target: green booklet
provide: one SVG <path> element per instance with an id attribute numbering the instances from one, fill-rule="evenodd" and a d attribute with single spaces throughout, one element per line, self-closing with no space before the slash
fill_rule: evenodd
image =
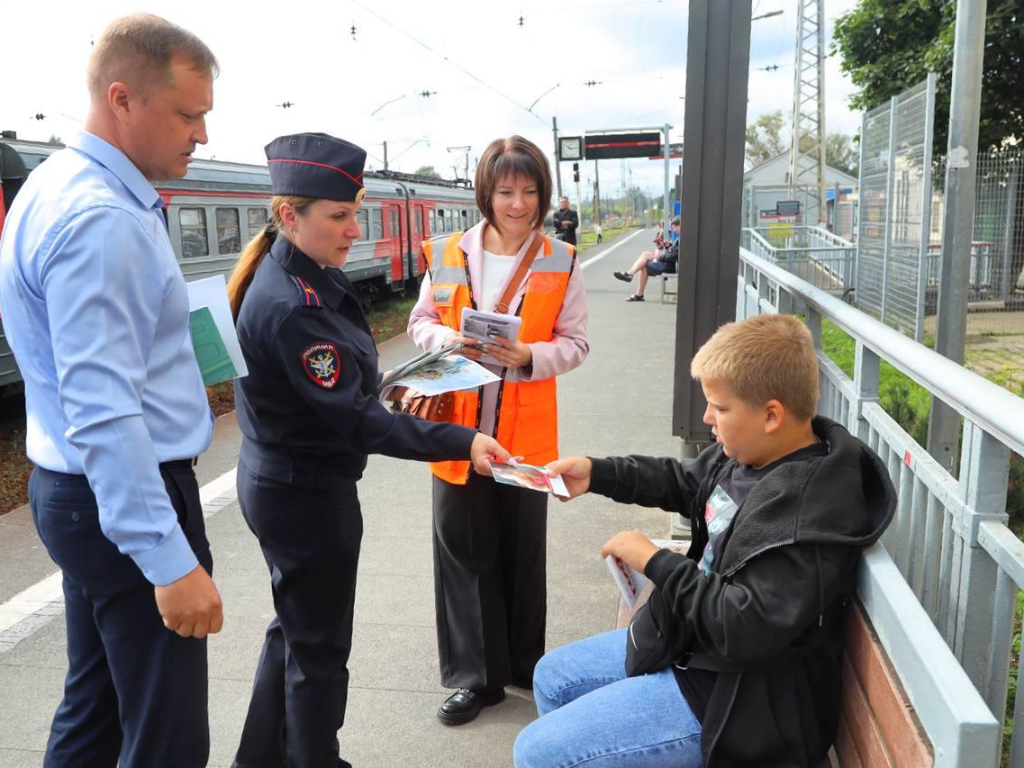
<path id="1" fill-rule="evenodd" d="M 190 327 L 193 346 L 205 386 L 210 386 L 237 378 L 238 374 L 232 361 L 227 348 L 214 320 L 210 308 L 203 306 L 190 312 Z"/>

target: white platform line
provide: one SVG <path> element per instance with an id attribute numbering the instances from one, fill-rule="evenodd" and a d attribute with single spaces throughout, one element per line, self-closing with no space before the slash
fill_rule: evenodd
<path id="1" fill-rule="evenodd" d="M 600 254 L 582 262 L 582 268 L 585 270 L 592 265 L 602 260 L 613 252 L 618 248 L 624 245 L 638 235 L 646 231 L 645 229 L 639 229 L 622 240 L 621 240 L 612 245 Z"/>
<path id="2" fill-rule="evenodd" d="M 61 572 L 57 571 L 0 604 L 0 657 L 19 642 L 34 634 L 63 613 L 64 609 Z M 200 488 L 200 498 L 203 508 L 204 518 L 209 518 L 235 501 L 237 497 L 235 482 L 236 470 L 233 468 Z"/>

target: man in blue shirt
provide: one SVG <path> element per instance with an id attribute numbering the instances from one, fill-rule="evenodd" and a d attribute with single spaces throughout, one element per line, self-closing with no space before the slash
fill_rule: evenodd
<path id="1" fill-rule="evenodd" d="M 196 145 L 206 143 L 205 115 L 212 107 L 212 82 L 218 65 L 211 51 L 192 34 L 155 16 L 139 14 L 114 21 L 96 44 L 89 63 L 90 112 L 84 129 L 30 176 L 9 213 L 0 248 L 0 303 L 6 333 L 25 380 L 28 457 L 37 465 L 30 482 L 30 501 L 39 536 L 63 572 L 69 665 L 63 700 L 54 717 L 45 766 L 206 766 L 209 752 L 206 635 L 220 630 L 223 618 L 191 460 L 210 446 L 213 421 L 190 340 L 187 291 L 163 221 L 162 201 L 151 182 L 184 177 Z"/>

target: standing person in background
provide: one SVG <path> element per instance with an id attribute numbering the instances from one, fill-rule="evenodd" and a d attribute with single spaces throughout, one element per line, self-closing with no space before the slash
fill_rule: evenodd
<path id="1" fill-rule="evenodd" d="M 494 311 L 500 298 L 514 291 L 504 310 L 523 319 L 517 343 L 498 338 L 488 351 L 501 365 L 490 367 L 502 380 L 475 390 L 457 392 L 451 420 L 491 435 L 528 464 L 543 465 L 558 455 L 555 377 L 579 366 L 589 353 L 586 298 L 582 276 L 573 247 L 541 235 L 551 193 L 550 170 L 542 150 L 524 138 L 514 136 L 493 141 L 480 159 L 475 181 L 477 204 L 485 219 L 470 230 L 424 244 L 429 270 L 409 322 L 409 335 L 422 350 L 455 340 L 468 344 L 462 354 L 478 361 L 482 351 L 459 333 L 463 308 Z M 457 725 L 476 719 L 482 708 L 503 701 L 507 683 L 531 689 L 534 667 L 545 650 L 546 600 L 546 494 L 496 483 L 473 472 L 467 462 L 432 463 L 433 481 L 435 592 L 442 685 L 457 689 L 442 705 L 437 715 L 444 724 Z"/>
<path id="2" fill-rule="evenodd" d="M 597 244 L 603 243 L 603 230 L 601 225 L 598 220 L 594 225 L 594 229 L 596 237 Z"/>
<path id="3" fill-rule="evenodd" d="M 420 460 L 471 460 L 478 472 L 488 473 L 488 457 L 509 458 L 493 439 L 460 425 L 434 423 L 387 411 L 374 394 L 380 380 L 376 347 L 356 291 L 342 270 L 352 244 L 362 236 L 357 218 L 365 192 L 362 181 L 366 152 L 350 143 L 319 132 L 280 137 L 265 147 L 272 183 L 271 222 L 245 249 L 227 288 L 249 374 L 235 383 L 238 422 L 243 435 L 237 478 L 241 513 L 258 539 L 269 569 L 276 615 L 267 629 L 235 767 L 335 768 L 350 765 L 339 758 L 338 730 L 344 725 L 357 569 L 363 525 L 357 487 L 370 453 Z"/>
<path id="4" fill-rule="evenodd" d="M 577 212 L 570 209 L 568 196 L 561 196 L 559 203 L 559 210 L 555 212 L 553 219 L 557 238 L 574 246 L 578 245 L 576 234 L 579 224 L 579 218 Z"/>
<path id="5" fill-rule="evenodd" d="M 216 58 L 195 35 L 153 15 L 139 14 L 116 20 L 103 32 L 88 61 L 90 108 L 85 127 L 29 177 L 11 210 L 0 246 L 0 292 L 5 330 L 26 382 L 27 454 L 36 466 L 28 487 L 34 522 L 50 555 L 63 571 L 68 668 L 63 699 L 54 716 L 44 766 L 199 768 L 207 764 L 210 740 L 207 712 L 207 635 L 222 628 L 222 605 L 216 586 L 192 459 L 210 446 L 213 420 L 190 339 L 187 289 L 162 216 L 163 201 L 151 182 L 184 177 L 196 145 L 207 143 L 205 116 L 212 108 Z"/>

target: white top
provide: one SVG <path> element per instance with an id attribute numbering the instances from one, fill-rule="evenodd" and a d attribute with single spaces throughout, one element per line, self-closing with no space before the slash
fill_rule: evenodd
<path id="1" fill-rule="evenodd" d="M 514 256 L 502 255 L 483 250 L 482 284 L 478 298 L 478 308 L 483 311 L 494 311 L 495 307 L 501 296 L 501 292 L 514 268 L 516 261 Z"/>

